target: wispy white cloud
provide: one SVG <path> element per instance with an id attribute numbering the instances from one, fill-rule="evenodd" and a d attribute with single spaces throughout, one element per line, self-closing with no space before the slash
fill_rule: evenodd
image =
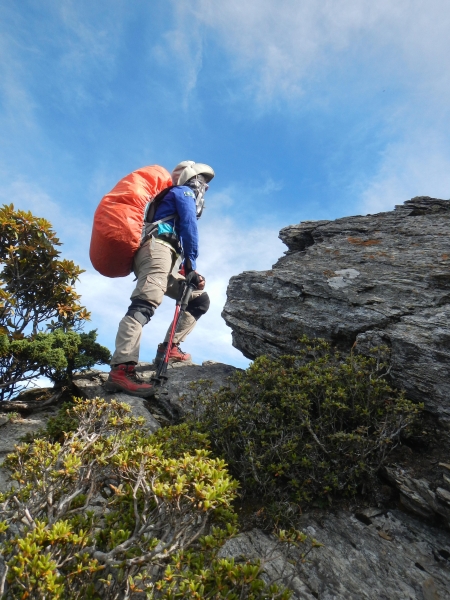
<path id="1" fill-rule="evenodd" d="M 162 37 L 162 42 L 155 45 L 152 49 L 152 55 L 176 74 L 178 92 L 182 98 L 182 108 L 186 112 L 191 108 L 190 103 L 196 87 L 199 74 L 202 68 L 203 58 L 203 34 L 201 21 L 194 16 L 191 4 L 184 2 L 174 2 L 174 25 Z"/>
<path id="2" fill-rule="evenodd" d="M 71 0 L 61 0 L 53 5 L 53 11 L 59 25 L 59 34 L 55 36 L 55 47 L 60 79 L 57 85 L 69 107 L 74 107 L 110 100 L 108 82 L 114 71 L 119 50 L 122 40 L 122 30 L 127 15 L 125 3 L 121 0 L 115 0 L 90 6 L 89 11 L 82 3 Z M 99 93 L 99 84 L 103 84 L 103 91 Z M 53 36 L 55 29 L 53 25 L 52 30 Z"/>
<path id="3" fill-rule="evenodd" d="M 2 135 L 8 137 L 14 134 L 14 130 L 19 128 L 23 129 L 29 133 L 36 130 L 35 113 L 35 103 L 27 88 L 26 79 L 26 69 L 19 52 L 15 41 L 12 36 L 5 32 L 0 32 L 0 96 L 2 108 L 0 120 Z"/>
<path id="4" fill-rule="evenodd" d="M 264 181 L 263 185 L 255 189 L 255 193 L 266 195 L 270 195 L 283 189 L 284 185 L 282 181 L 276 181 L 269 177 Z"/>
<path id="5" fill-rule="evenodd" d="M 204 0 L 192 0 L 187 11 L 182 0 L 174 0 L 175 9 L 186 14 L 191 25 L 195 20 L 201 25 L 203 35 L 222 47 L 235 74 L 241 77 L 239 99 L 251 97 L 249 113 L 268 112 L 279 108 L 281 102 L 296 112 L 302 105 L 333 109 L 333 97 L 348 98 L 348 111 L 363 93 L 368 99 L 387 89 L 390 100 L 383 104 L 380 97 L 368 108 L 367 119 L 377 118 L 380 138 L 384 144 L 379 165 L 371 179 L 365 181 L 366 189 L 360 190 L 361 176 L 357 176 L 351 189 L 358 190 L 362 209 L 373 210 L 377 207 L 391 207 L 405 198 L 419 194 L 448 196 L 448 158 L 450 154 L 450 106 L 447 100 L 450 94 L 450 71 L 447 67 L 450 54 L 450 8 L 447 0 L 399 0 L 395 2 L 388 0 L 322 0 L 282 0 L 276 3 L 270 0 L 224 0 L 219 4 Z M 339 73 L 337 81 L 333 80 L 335 73 Z"/>
<path id="6" fill-rule="evenodd" d="M 24 179 L 18 179 L 0 188 L 0 203 L 8 204 L 12 203 L 19 210 L 31 211 L 34 215 L 48 220 L 57 234 L 63 245 L 60 249 L 64 256 L 74 260 L 85 268 L 88 262 L 88 251 L 92 224 L 77 216 L 76 211 L 60 203 L 37 184 L 28 181 Z"/>
<path id="7" fill-rule="evenodd" d="M 447 141 L 440 136 L 426 131 L 416 132 L 405 140 L 401 142 L 389 145 L 384 152 L 380 167 L 374 178 L 369 182 L 364 182 L 360 184 L 365 188 L 361 196 L 361 212 L 371 214 L 392 209 L 397 205 L 412 197 L 422 195 L 446 199 L 450 199 L 450 148 Z"/>
<path id="8" fill-rule="evenodd" d="M 36 126 L 35 112 L 38 105 L 33 82 L 42 77 L 44 86 L 49 86 L 46 101 L 50 101 L 61 110 L 70 111 L 95 101 L 101 103 L 109 98 L 108 82 L 114 71 L 115 63 L 122 39 L 122 28 L 127 16 L 125 1 L 113 0 L 91 4 L 88 11 L 85 3 L 68 0 L 60 0 L 56 2 L 49 1 L 41 3 L 40 12 L 31 20 L 26 9 L 21 11 L 10 6 L 0 7 L 0 55 L 1 59 L 0 74 L 0 92 L 6 101 L 7 112 L 5 121 L 11 126 L 16 122 L 22 129 L 24 124 Z"/>
<path id="9" fill-rule="evenodd" d="M 369 0 L 285 0 L 275 3 L 270 0 L 224 0 L 219 5 L 208 0 L 195 0 L 190 4 L 192 12 L 199 21 L 206 26 L 228 51 L 237 69 L 245 72 L 261 101 L 280 96 L 291 98 L 302 93 L 305 78 L 315 78 L 321 69 L 341 67 L 343 61 L 356 60 L 372 69 L 372 76 L 382 72 L 386 76 L 400 77 L 405 81 L 415 74 L 414 88 L 437 78 L 446 90 L 450 82 L 448 70 L 444 69 L 450 49 L 449 27 L 450 13 L 447 0 L 430 0 L 426 4 L 421 0 L 380 0 L 376 3 Z M 174 3 L 179 8 L 183 3 L 178 0 Z"/>
<path id="10" fill-rule="evenodd" d="M 285 248 L 278 238 L 278 227 L 247 227 L 243 227 L 238 218 L 216 216 L 200 226 L 201 238 L 201 252 L 197 267 L 206 278 L 208 292 L 211 298 L 211 307 L 209 312 L 201 319 L 186 345 L 197 355 L 205 359 L 223 360 L 225 356 L 231 364 L 242 365 L 247 363 L 240 353 L 231 347 L 231 331 L 225 324 L 221 316 L 226 299 L 226 291 L 230 277 L 248 270 L 269 270 L 283 253 Z"/>

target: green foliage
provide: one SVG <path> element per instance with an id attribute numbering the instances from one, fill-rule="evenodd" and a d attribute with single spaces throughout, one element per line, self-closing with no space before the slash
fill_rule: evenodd
<path id="1" fill-rule="evenodd" d="M 64 599 L 65 594 L 64 578 L 57 572 L 60 565 L 67 561 L 73 565 L 70 577 L 71 587 L 82 586 L 84 578 L 103 569 L 96 561 L 91 559 L 83 550 L 89 540 L 87 533 L 81 530 L 77 534 L 69 521 L 59 521 L 48 527 L 45 522 L 37 520 L 32 528 L 22 537 L 12 539 L 6 546 L 6 552 L 11 553 L 12 557 L 9 563 L 10 580 L 20 580 L 20 584 L 10 586 L 11 593 L 21 594 L 21 597 Z M 48 551 L 42 553 L 38 551 L 45 548 L 56 548 L 56 552 Z M 88 585 L 88 597 L 92 597 L 93 587 Z M 75 556 L 76 560 L 71 559 Z"/>
<path id="2" fill-rule="evenodd" d="M 216 558 L 216 554 L 207 549 L 202 552 L 189 552 L 179 553 L 165 570 L 163 579 L 154 584 L 148 585 L 148 598 L 174 600 L 179 598 L 196 600 L 213 599 L 239 600 L 244 598 L 248 600 L 289 600 L 291 593 L 287 590 L 281 590 L 276 584 L 268 585 L 261 577 L 261 563 L 254 561 L 237 562 L 232 558 Z M 145 576 L 140 580 L 145 582 Z"/>
<path id="3" fill-rule="evenodd" d="M 88 318 L 89 314 L 78 302 L 80 297 L 76 293 L 73 286 L 83 271 L 71 261 L 58 259 L 60 252 L 55 248 L 61 245 L 49 222 L 44 219 L 35 217 L 30 212 L 16 211 L 11 203 L 0 208 L 0 261 L 2 268 L 0 275 L 1 281 L 0 293 L 1 305 L 0 324 L 7 327 L 9 331 L 20 334 L 31 324 L 34 334 L 38 331 L 39 325 L 53 318 L 66 328 Z"/>
<path id="4" fill-rule="evenodd" d="M 24 441 L 31 443 L 38 438 L 43 438 L 48 440 L 51 442 L 63 442 L 65 438 L 66 434 L 70 434 L 78 429 L 79 423 L 76 412 L 74 410 L 76 404 L 65 402 L 60 408 L 55 416 L 49 418 L 44 429 L 41 430 L 37 433 L 33 433 L 23 438 Z"/>
<path id="5" fill-rule="evenodd" d="M 198 449 L 208 450 L 210 446 L 209 439 L 207 435 L 191 429 L 186 423 L 162 428 L 153 434 L 152 439 L 155 443 L 163 444 L 165 455 L 174 458 L 179 458 L 186 453 L 192 454 Z"/>
<path id="6" fill-rule="evenodd" d="M 338 495 L 351 495 L 370 485 L 373 475 L 399 441 L 400 434 L 413 420 L 419 408 L 389 386 L 382 374 L 385 368 L 379 353 L 369 358 L 352 354 L 344 358 L 321 339 L 311 342 L 303 338 L 304 350 L 297 356 L 285 356 L 275 359 L 260 357 L 244 372 L 239 372 L 234 376 L 231 386 L 212 393 L 208 387 L 199 390 L 195 428 L 209 435 L 214 452 L 225 458 L 233 475 L 240 481 L 244 495 L 264 497 L 266 501 L 289 502 L 305 505 L 313 501 L 331 502 Z"/>
<path id="7" fill-rule="evenodd" d="M 8 412 L 10 413 L 6 413 L 2 414 L 2 417 L 6 418 L 9 421 L 15 422 L 16 420 L 19 421 L 23 418 L 22 417 L 19 412 Z"/>
<path id="8" fill-rule="evenodd" d="M 67 354 L 68 360 L 68 365 L 65 372 L 70 376 L 76 370 L 80 370 L 93 367 L 94 365 L 101 364 L 109 364 L 111 359 L 111 355 L 109 351 L 106 347 L 102 346 L 96 342 L 97 336 L 97 331 L 92 329 L 89 333 L 81 332 L 79 334 L 79 341 L 77 351 L 71 355 Z"/>
<path id="9" fill-rule="evenodd" d="M 236 518 L 232 506 L 238 484 L 229 475 L 223 460 L 211 457 L 205 447 L 194 449 L 195 444 L 207 445 L 205 435 L 191 434 L 185 424 L 150 437 L 141 430 L 143 419 L 131 417 L 129 406 L 113 401 L 109 404 L 102 400 L 85 401 L 78 398 L 68 415 L 77 421 L 77 428 L 66 435 L 61 443 L 40 438 L 31 444 L 22 444 L 4 461 L 18 487 L 0 496 L 0 551 L 7 565 L 4 581 L 0 581 L 0 595 L 6 600 L 15 598 L 52 599 L 118 599 L 147 597 L 156 599 L 201 598 L 228 599 L 239 598 L 287 600 L 290 592 L 265 584 L 261 577 L 264 566 L 256 562 L 244 561 L 236 562 L 218 557 L 218 552 L 226 540 L 237 533 Z M 176 448 L 175 437 L 180 436 L 181 443 L 189 452 Z"/>
<path id="10" fill-rule="evenodd" d="M 177 598 L 201 600 L 205 598 L 235 600 L 288 600 L 291 596 L 291 592 L 274 584 L 267 584 L 261 577 L 265 564 L 282 555 L 286 558 L 291 554 L 292 559 L 304 561 L 312 550 L 321 546 L 317 541 L 294 529 L 287 531 L 281 530 L 276 533 L 277 542 L 259 562 L 242 559 L 238 561 L 233 558 L 218 557 L 217 552 L 228 538 L 235 533 L 235 528 L 229 524 L 227 529 L 213 527 L 211 534 L 203 537 L 199 543 L 200 552 L 190 550 L 177 553 L 165 571 L 163 579 L 150 586 L 149 598 L 173 600 Z M 301 545 L 306 549 L 302 552 L 295 552 Z"/>
<path id="11" fill-rule="evenodd" d="M 96 332 L 78 333 L 83 322 L 89 319 L 89 313 L 79 303 L 80 296 L 75 292 L 74 285 L 83 271 L 71 261 L 59 258 L 60 253 L 56 247 L 61 245 L 47 220 L 36 218 L 30 212 L 16 211 L 13 205 L 3 205 L 0 211 L 0 400 L 8 399 L 23 389 L 24 383 L 40 375 L 45 375 L 57 383 L 65 382 L 76 368 L 84 368 L 109 361 L 109 351 L 96 342 Z M 49 329 L 51 333 L 44 333 L 44 329 Z"/>

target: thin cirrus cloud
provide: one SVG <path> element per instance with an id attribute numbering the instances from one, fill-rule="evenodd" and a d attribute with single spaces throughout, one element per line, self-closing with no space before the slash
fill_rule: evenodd
<path id="1" fill-rule="evenodd" d="M 398 144 L 393 144 L 386 149 L 381 168 L 377 176 L 369 183 L 365 187 L 362 197 L 362 204 L 364 211 L 371 214 L 392 209 L 396 204 L 400 204 L 411 197 L 422 195 L 446 199 L 450 198 L 450 149 L 440 135 L 429 135 L 422 133 Z"/>
<path id="2" fill-rule="evenodd" d="M 251 75 L 254 87 L 266 96 L 289 95 L 302 90 L 302 80 L 312 75 L 311 71 L 323 67 L 333 70 L 341 61 L 358 60 L 373 66 L 375 77 L 377 72 L 404 77 L 406 82 L 414 72 L 421 79 L 414 84 L 434 82 L 445 87 L 450 83 L 448 71 L 443 72 L 450 48 L 449 30 L 450 18 L 447 0 L 431 0 L 425 3 L 420 0 L 399 0 L 395 3 L 385 0 L 374 3 L 369 0 L 327 0 L 320 2 L 313 0 L 283 0 L 275 4 L 270 0 L 255 0 L 243 3 L 239 0 L 227 0 L 217 5 L 205 0 L 194 0 L 187 9 L 185 3 L 175 0 L 179 21 L 189 37 L 189 29 L 186 25 L 196 20 L 217 37 L 229 53 L 236 67 Z"/>
<path id="3" fill-rule="evenodd" d="M 179 26 L 178 35 L 198 47 L 208 36 L 223 47 L 228 57 L 231 69 L 245 80 L 242 89 L 251 95 L 259 111 L 269 112 L 284 103 L 284 110 L 293 113 L 301 111 L 304 106 L 332 106 L 337 97 L 346 97 L 345 110 L 351 110 L 357 97 L 386 91 L 393 96 L 380 111 L 379 135 L 384 137 L 384 147 L 377 156 L 377 167 L 370 178 L 358 175 L 349 188 L 358 194 L 357 207 L 361 210 L 388 209 L 412 195 L 423 194 L 449 196 L 450 148 L 450 126 L 448 98 L 450 91 L 450 70 L 446 67 L 450 53 L 450 12 L 447 0 L 400 0 L 394 3 L 386 0 L 374 3 L 369 0 L 332 0 L 321 2 L 313 0 L 286 0 L 276 3 L 266 0 L 251 1 L 227 0 L 215 6 L 206 0 L 196 0 L 188 5 L 175 1 Z M 197 28 L 189 30 L 186 24 L 194 22 Z M 335 82 L 333 74 L 336 70 L 340 74 Z"/>

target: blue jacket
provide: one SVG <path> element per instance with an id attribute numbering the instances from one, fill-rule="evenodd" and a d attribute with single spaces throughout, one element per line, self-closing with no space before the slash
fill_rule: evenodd
<path id="1" fill-rule="evenodd" d="M 166 217 L 172 214 L 177 214 L 179 219 L 173 219 L 158 226 L 158 234 L 171 233 L 175 233 L 180 240 L 184 253 L 185 259 L 189 258 L 194 270 L 196 267 L 196 260 L 198 256 L 198 234 L 196 210 L 196 204 L 194 192 L 188 186 L 176 186 L 167 193 L 156 210 L 153 221 L 157 221 Z"/>

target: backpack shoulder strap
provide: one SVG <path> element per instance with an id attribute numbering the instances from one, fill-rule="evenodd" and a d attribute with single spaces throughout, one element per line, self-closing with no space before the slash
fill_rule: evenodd
<path id="1" fill-rule="evenodd" d="M 170 191 L 176 186 L 173 185 L 168 187 L 163 190 L 151 200 L 149 202 L 146 209 L 144 218 L 144 222 L 148 223 L 152 223 L 157 209 L 165 197 L 168 193 Z"/>

